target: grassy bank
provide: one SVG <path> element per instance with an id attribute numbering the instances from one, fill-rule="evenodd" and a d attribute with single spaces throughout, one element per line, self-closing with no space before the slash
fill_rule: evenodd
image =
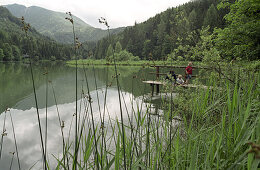
<path id="1" fill-rule="evenodd" d="M 224 69 L 222 67 L 221 72 L 211 71 L 207 72 L 208 79 L 206 85 L 212 88 L 204 89 L 184 89 L 180 87 L 168 87 L 167 93 L 180 93 L 176 99 L 171 98 L 165 101 L 164 105 L 164 114 L 153 117 L 151 114 L 152 105 L 147 105 L 145 110 L 137 104 L 139 103 L 132 103 L 132 110 L 127 111 L 128 118 L 121 129 L 122 121 L 118 120 L 112 120 L 104 127 L 101 117 L 99 124 L 80 122 L 83 130 L 87 124 L 93 125 L 92 130 L 81 133 L 78 140 L 82 144 L 79 149 L 81 152 L 81 159 L 78 159 L 78 168 L 115 169 L 172 169 L 257 169 L 260 161 L 259 157 L 260 131 L 260 100 L 259 96 L 260 90 L 260 76 L 256 66 L 253 70 L 246 67 L 238 69 L 238 66 L 233 68 L 230 63 L 226 63 Z M 106 128 L 111 128 L 113 132 L 111 136 L 106 133 Z M 62 162 L 63 158 L 59 162 L 65 169 L 69 169 Z M 66 156 L 71 160 L 74 158 L 73 153 Z M 87 103 L 91 104 L 91 100 L 82 99 Z M 120 93 L 122 100 L 122 105 L 124 100 L 124 95 Z M 105 112 L 100 114 L 109 114 L 109 110 Z"/>
<path id="2" fill-rule="evenodd" d="M 186 61 L 176 61 L 171 63 L 170 61 L 165 61 L 161 60 L 157 61 L 144 60 L 140 60 L 138 61 L 116 61 L 117 65 L 137 66 L 144 66 L 161 65 L 170 65 L 172 64 L 180 66 L 186 66 L 188 62 Z M 88 59 L 82 59 L 78 60 L 78 65 L 112 65 L 114 64 L 111 62 L 107 62 L 106 60 L 102 59 L 98 60 Z M 66 63 L 70 66 L 74 66 L 76 64 L 76 60 L 71 60 Z M 195 62 L 196 64 L 198 63 L 196 62 Z"/>

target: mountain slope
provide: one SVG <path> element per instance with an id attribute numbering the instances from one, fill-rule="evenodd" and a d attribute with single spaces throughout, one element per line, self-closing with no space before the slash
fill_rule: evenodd
<path id="1" fill-rule="evenodd" d="M 22 5 L 13 4 L 9 5 L 4 6 L 15 16 L 20 17 L 24 16 L 27 22 L 31 24 L 37 31 L 54 39 L 60 42 L 71 43 L 73 42 L 73 39 L 71 23 L 65 20 L 66 14 L 64 13 L 52 11 L 47 9 L 35 6 L 28 7 L 28 8 Z M 80 41 L 96 41 L 106 36 L 107 36 L 107 32 L 101 29 L 95 28 L 87 24 L 76 16 L 74 16 L 74 19 L 76 35 L 79 37 Z M 114 30 L 113 28 L 112 33 L 117 33 L 123 30 L 123 28 L 119 28 Z"/>
<path id="2" fill-rule="evenodd" d="M 138 56 L 142 59 L 150 59 L 159 60 L 164 59 L 171 54 L 176 58 L 179 57 L 188 60 L 190 59 L 191 54 L 186 55 L 187 53 L 191 53 L 191 48 L 195 46 L 200 39 L 200 30 L 204 27 L 210 26 L 210 32 L 216 27 L 222 28 L 225 25 L 223 17 L 227 12 L 227 11 L 217 9 L 218 0 L 194 0 L 177 7 L 169 8 L 165 11 L 151 18 L 144 22 L 127 28 L 122 32 L 116 35 L 112 36 L 114 40 L 114 44 L 120 41 L 122 48 L 130 52 L 135 56 Z M 95 58 L 104 58 L 107 53 L 109 45 L 107 38 L 104 38 L 97 43 L 95 54 Z"/>
<path id="3" fill-rule="evenodd" d="M 31 56 L 36 60 L 41 59 L 64 59 L 64 60 L 68 59 L 72 56 L 73 50 L 73 46 L 71 45 L 60 44 L 53 40 L 48 37 L 44 36 L 38 33 L 32 26 L 28 32 L 28 37 L 26 37 L 24 31 L 21 29 L 23 25 L 22 26 L 21 20 L 15 17 L 4 7 L 0 6 L 0 61 L 17 61 L 22 60 L 22 56 L 25 54 L 29 54 Z"/>

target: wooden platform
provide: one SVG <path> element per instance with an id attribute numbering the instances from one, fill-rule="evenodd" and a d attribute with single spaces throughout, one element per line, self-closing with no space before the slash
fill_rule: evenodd
<path id="1" fill-rule="evenodd" d="M 159 91 L 159 86 L 161 85 L 165 85 L 170 83 L 171 82 L 161 81 L 143 81 L 143 83 L 150 84 L 152 88 L 152 95 L 153 97 L 154 90 L 154 86 L 156 86 L 156 92 L 158 95 Z M 192 88 L 201 88 L 205 89 L 212 88 L 212 87 L 202 85 L 188 84 L 183 84 L 181 85 L 177 84 L 173 84 L 173 86 L 185 87 Z"/>

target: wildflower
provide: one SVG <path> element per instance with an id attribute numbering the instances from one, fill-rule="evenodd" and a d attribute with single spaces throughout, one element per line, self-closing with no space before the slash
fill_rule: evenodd
<path id="1" fill-rule="evenodd" d="M 73 20 L 71 12 L 66 12 L 66 15 L 67 13 L 70 17 L 71 18 L 67 17 L 64 19 L 69 20 L 73 25 Z"/>
<path id="2" fill-rule="evenodd" d="M 112 86 L 112 82 L 110 82 L 107 86 L 107 87 L 111 87 Z"/>
<path id="3" fill-rule="evenodd" d="M 20 18 L 23 25 L 21 28 L 24 32 L 25 30 L 26 36 L 27 34 L 27 33 L 31 26 L 29 25 L 31 24 L 26 24 L 25 21 L 24 17 L 22 15 L 22 18 Z"/>
<path id="4" fill-rule="evenodd" d="M 65 121 L 62 120 L 61 124 L 61 128 L 64 128 L 65 126 Z"/>
<path id="5" fill-rule="evenodd" d="M 75 38 L 76 40 L 75 39 L 76 43 L 75 48 L 78 49 L 82 46 L 82 43 L 80 43 L 77 37 Z"/>
<path id="6" fill-rule="evenodd" d="M 3 131 L 2 136 L 7 136 L 7 134 L 8 133 L 4 132 Z"/>
<path id="7" fill-rule="evenodd" d="M 10 108 L 7 107 L 5 111 L 6 112 L 10 111 Z"/>
<path id="8" fill-rule="evenodd" d="M 100 128 L 103 129 L 105 128 L 104 123 L 102 121 Z"/>
<path id="9" fill-rule="evenodd" d="M 104 24 L 108 29 L 109 27 L 109 26 L 106 19 L 102 17 L 99 19 L 98 18 L 99 23 Z"/>

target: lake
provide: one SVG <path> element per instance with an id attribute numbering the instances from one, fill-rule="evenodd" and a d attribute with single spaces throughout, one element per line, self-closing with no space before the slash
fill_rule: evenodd
<path id="1" fill-rule="evenodd" d="M 78 92 L 76 101 L 75 68 L 66 66 L 63 62 L 44 62 L 33 64 L 33 73 L 39 111 L 44 140 L 45 140 L 46 122 L 46 111 L 47 113 L 47 156 L 51 169 L 54 168 L 57 163 L 53 155 L 60 159 L 62 155 L 62 140 L 59 121 L 57 112 L 64 123 L 64 135 L 67 140 L 73 141 L 75 125 L 74 116 L 77 101 L 79 120 L 84 119 L 84 114 L 89 107 L 88 100 L 89 99 L 85 74 L 87 76 L 90 94 L 92 102 L 93 116 L 96 125 L 100 125 L 100 118 L 101 114 L 105 114 L 104 119 L 105 126 L 109 129 L 108 124 L 109 121 L 115 121 L 120 118 L 120 110 L 114 68 L 113 66 L 86 66 L 86 69 L 79 68 L 77 86 Z M 21 167 L 23 169 L 42 169 L 42 159 L 40 135 L 31 76 L 29 64 L 21 63 L 0 63 L 0 128 L 5 130 L 6 136 L 2 135 L 3 140 L 0 164 L 1 169 L 18 168 L 17 158 L 15 151 L 15 143 L 10 113 L 12 117 Z M 130 114 L 137 108 L 144 110 L 148 108 L 153 108 L 153 112 L 163 112 L 160 108 L 160 100 L 154 101 L 149 99 L 151 88 L 149 85 L 142 83 L 143 80 L 155 80 L 155 75 L 148 73 L 155 72 L 155 69 L 150 67 L 128 66 L 122 66 L 118 68 L 123 110 L 123 119 L 127 122 L 132 115 Z M 177 74 L 184 73 L 183 69 L 174 69 Z M 87 115 L 86 123 L 90 121 L 90 115 Z M 161 72 L 168 72 L 168 69 L 162 69 Z M 107 86 L 107 96 L 105 101 L 106 88 Z M 5 111 L 7 107 L 9 111 Z"/>

